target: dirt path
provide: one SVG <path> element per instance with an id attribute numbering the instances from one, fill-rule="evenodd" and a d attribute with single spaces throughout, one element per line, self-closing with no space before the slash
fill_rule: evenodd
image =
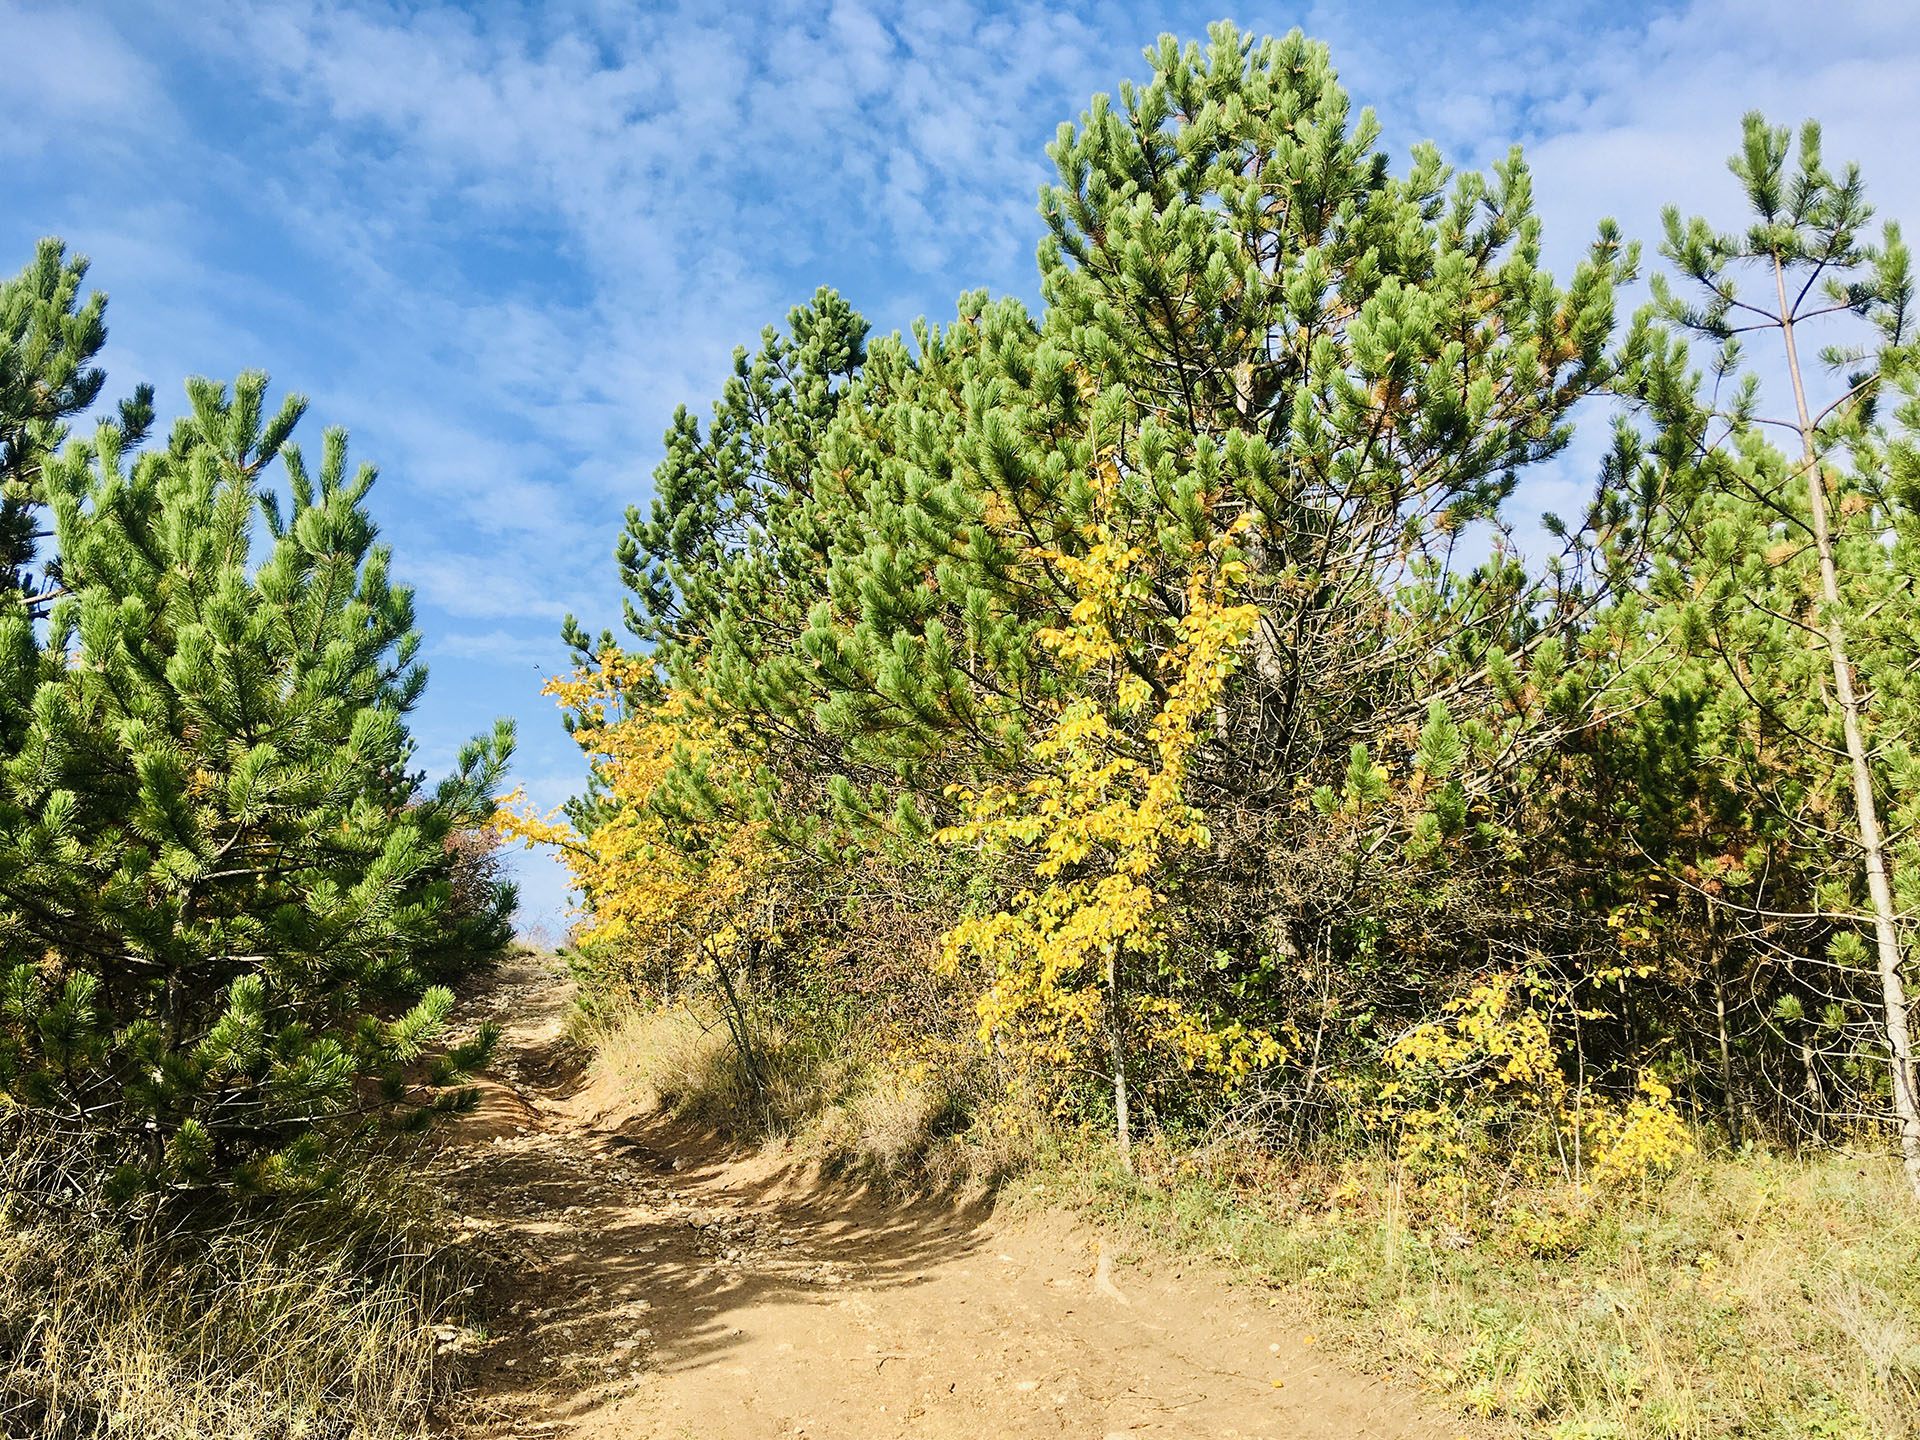
<path id="1" fill-rule="evenodd" d="M 649 1116 L 622 1115 L 569 1064 L 562 1028 L 569 987 L 539 963 L 524 961 L 466 1004 L 470 1019 L 491 1014 L 505 1025 L 501 1059 L 484 1101 L 441 1160 L 452 1201 L 512 1264 L 500 1283 L 497 1330 L 475 1358 L 475 1387 L 451 1419 L 463 1437 L 570 1435 L 596 1440 L 702 1440 L 1055 1437 L 1268 1437 L 1301 1440 L 1456 1436 L 1464 1428 L 1424 1407 L 1408 1388 L 1358 1376 L 1323 1355 L 1256 1292 L 1195 1267 L 1098 1264 L 1098 1237 L 1061 1214 L 1010 1221 L 950 1205 L 888 1206 L 763 1157 L 739 1157 Z"/>

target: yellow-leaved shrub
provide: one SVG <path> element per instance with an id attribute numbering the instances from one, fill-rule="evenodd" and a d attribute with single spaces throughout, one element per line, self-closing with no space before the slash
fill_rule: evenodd
<path id="1" fill-rule="evenodd" d="M 1471 1194 L 1554 1178 L 1599 1190 L 1616 1190 L 1654 1179 L 1692 1151 L 1692 1141 L 1668 1087 L 1648 1070 L 1636 1073 L 1632 1095 L 1620 1100 L 1568 1076 L 1554 1036 L 1556 1015 L 1551 987 L 1527 977 L 1508 974 L 1487 978 L 1447 1004 L 1440 1018 L 1415 1026 L 1386 1048 L 1384 1077 L 1342 1083 L 1368 1123 L 1392 1137 L 1395 1156 L 1415 1183 L 1466 1198 Z"/>
<path id="2" fill-rule="evenodd" d="M 1281 1058 L 1281 1046 L 1265 1031 L 1202 1013 L 1176 995 L 1130 994 L 1123 978 L 1131 965 L 1156 959 L 1163 946 L 1168 860 L 1210 841 L 1204 815 L 1184 795 L 1188 767 L 1258 613 L 1232 596 L 1245 575 L 1229 529 L 1217 530 L 1184 557 L 1183 613 L 1158 651 L 1140 639 L 1152 630 L 1147 614 L 1157 552 L 1127 537 L 1115 498 L 1121 476 L 1110 461 L 1096 472 L 1094 512 L 1079 555 L 1035 547 L 1026 558 L 1066 578 L 1075 598 L 1065 624 L 1040 631 L 1038 642 L 1078 681 L 1077 698 L 1060 709 L 1032 748 L 1028 777 L 1020 782 L 951 791 L 966 818 L 938 834 L 941 843 L 1029 861 L 1031 879 L 995 911 L 962 919 L 946 935 L 942 957 L 950 968 L 974 961 L 985 975 L 979 1009 L 981 1037 L 1007 1055 L 1024 1081 L 1055 1090 L 1065 1075 L 1120 1064 L 1094 1057 L 1120 1037 L 1171 1053 L 1187 1069 L 1230 1085 Z"/>
<path id="3" fill-rule="evenodd" d="M 590 833 L 583 834 L 559 812 L 540 813 L 518 789 L 499 807 L 494 826 L 506 837 L 550 846 L 567 867 L 583 902 L 573 939 L 589 963 L 609 970 L 608 981 L 631 988 L 647 972 L 663 983 L 717 972 L 757 937 L 756 929 L 775 908 L 782 872 L 762 822 L 750 820 L 707 822 L 677 820 L 674 832 L 655 805 L 662 785 L 677 762 L 697 766 L 724 778 L 744 765 L 728 731 L 674 687 L 655 696 L 648 662 L 612 649 L 593 665 L 550 680 L 545 689 L 570 716 L 588 757 L 599 801 Z"/>

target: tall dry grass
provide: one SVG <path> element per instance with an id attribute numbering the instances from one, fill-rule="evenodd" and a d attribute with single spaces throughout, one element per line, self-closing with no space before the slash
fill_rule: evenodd
<path id="1" fill-rule="evenodd" d="M 81 1168 L 24 1141 L 0 1152 L 0 1434 L 48 1437 L 123 1437 L 127 1440 L 375 1440 L 420 1434 L 432 1403 L 451 1383 L 474 1268 L 421 1187 L 402 1170 L 361 1169 L 326 1194 L 252 1216 L 242 1211 L 131 1217 L 98 1199 Z"/>

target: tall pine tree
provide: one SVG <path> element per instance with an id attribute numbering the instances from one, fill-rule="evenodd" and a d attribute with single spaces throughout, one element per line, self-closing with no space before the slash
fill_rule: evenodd
<path id="1" fill-rule="evenodd" d="M 1656 311 L 1674 329 L 1714 343 L 1710 385 L 1689 369 L 1685 348 L 1668 344 L 1650 356 L 1633 383 L 1662 423 L 1652 463 L 1665 504 L 1655 517 L 1663 563 L 1653 583 L 1676 646 L 1705 660 L 1719 741 L 1706 752 L 1775 840 L 1740 870 L 1772 870 L 1774 891 L 1747 909 L 1722 903 L 1735 925 L 1797 903 L 1807 924 L 1826 935 L 1833 980 L 1818 989 L 1841 1018 L 1864 1001 L 1857 979 L 1871 975 L 1890 1107 L 1910 1182 L 1920 1196 L 1920 1124 L 1907 979 L 1912 914 L 1920 902 L 1920 862 L 1912 822 L 1920 816 L 1920 709 L 1911 608 L 1920 523 L 1913 469 L 1915 338 L 1910 255 L 1893 225 L 1876 247 L 1866 239 L 1871 211 L 1856 167 L 1835 174 L 1823 163 L 1818 126 L 1803 127 L 1796 156 L 1791 133 L 1748 114 L 1742 148 L 1730 163 L 1751 208 L 1746 229 L 1728 233 L 1669 208 L 1663 248 L 1687 294 L 1656 276 Z M 1748 336 L 1767 343 L 1761 360 L 1790 402 L 1781 412 L 1762 408 L 1761 372 L 1747 356 Z M 1820 393 L 1819 361 L 1840 379 Z M 1810 1045 L 1806 1082 L 1819 1091 Z M 1779 1018 L 1797 1023 L 1797 999 Z M 1834 342 L 1815 353 L 1816 335 Z"/>
<path id="2" fill-rule="evenodd" d="M 1194 560 L 1225 536 L 1257 619 L 1183 780 L 1215 834 L 1181 914 L 1179 953 L 1157 957 L 1153 985 L 1294 1013 L 1305 951 L 1357 945 L 1360 926 L 1437 913 L 1434 890 L 1387 883 L 1382 855 L 1504 864 L 1499 845 L 1472 841 L 1494 789 L 1589 713 L 1565 661 L 1595 600 L 1592 537 L 1572 537 L 1572 564 L 1531 581 L 1503 549 L 1502 508 L 1522 470 L 1561 451 L 1573 407 L 1609 380 L 1614 284 L 1633 263 L 1608 229 L 1565 289 L 1541 268 L 1529 173 L 1516 154 L 1484 174 L 1456 175 L 1429 146 L 1394 176 L 1369 113 L 1354 114 L 1325 48 L 1298 34 L 1262 41 L 1221 24 L 1203 45 L 1156 45 L 1148 82 L 1096 102 L 1051 148 L 1060 179 L 1042 195 L 1044 316 L 970 295 L 951 327 L 822 348 L 819 306 L 731 382 L 709 438 L 677 421 L 654 515 L 622 541 L 643 637 L 699 657 L 702 701 L 765 740 L 764 785 L 741 802 L 681 783 L 691 806 L 723 804 L 841 844 L 957 820 L 948 788 L 1028 768 L 1031 747 L 1087 682 L 1035 640 L 1070 623 L 1086 597 L 1075 570 L 1096 545 L 1136 571 L 1102 704 L 1144 685 L 1153 703 L 1114 705 L 1113 744 L 1149 765 L 1153 728 L 1168 699 L 1162 659 L 1181 645 Z M 1354 983 L 1394 985 L 1409 969 L 1375 946 L 1381 973 Z M 1406 782 L 1391 806 L 1378 771 L 1390 764 Z M 827 364 L 788 366 L 812 345 Z"/>

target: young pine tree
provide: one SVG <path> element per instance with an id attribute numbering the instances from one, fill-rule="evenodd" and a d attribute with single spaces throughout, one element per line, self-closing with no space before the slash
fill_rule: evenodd
<path id="1" fill-rule="evenodd" d="M 462 1092 L 442 1088 L 486 1053 L 487 1033 L 424 1062 L 424 1048 L 444 1027 L 453 997 L 430 979 L 505 943 L 512 890 L 498 886 L 477 905 L 453 904 L 451 836 L 486 821 L 513 739 L 506 721 L 462 752 L 457 773 L 430 792 L 414 772 L 406 717 L 424 686 L 409 590 L 393 584 L 364 503 L 375 472 L 348 469 L 344 432 L 327 431 L 316 467 L 290 441 L 305 404 L 296 396 L 268 409 L 266 376 L 248 372 L 233 387 L 190 381 L 191 410 L 161 449 L 132 453 L 125 428 L 110 424 L 42 465 L 61 593 L 43 626 L 17 592 L 0 606 L 0 1086 L 30 1124 L 90 1144 L 128 1190 L 225 1182 L 267 1190 L 310 1180 L 340 1134 L 397 1105 L 417 1115 L 462 1104 Z M 284 495 L 265 480 L 276 460 L 285 472 Z"/>

